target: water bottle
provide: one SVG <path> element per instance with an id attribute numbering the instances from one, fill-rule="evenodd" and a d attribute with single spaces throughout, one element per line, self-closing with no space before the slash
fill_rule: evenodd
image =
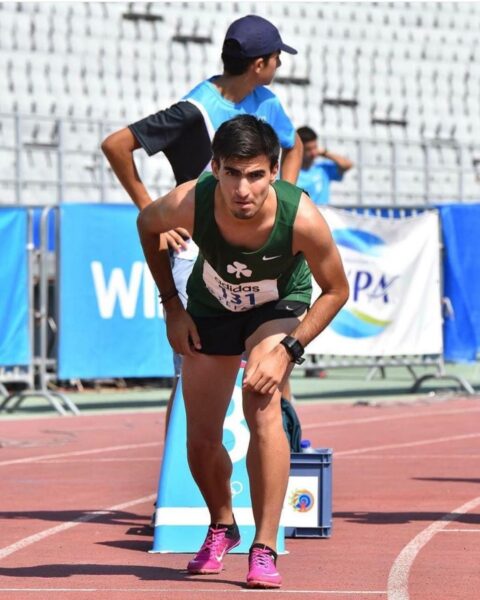
<path id="1" fill-rule="evenodd" d="M 311 442 L 307 439 L 303 439 L 300 443 L 301 452 L 304 453 L 316 453 L 316 450 L 311 446 Z"/>

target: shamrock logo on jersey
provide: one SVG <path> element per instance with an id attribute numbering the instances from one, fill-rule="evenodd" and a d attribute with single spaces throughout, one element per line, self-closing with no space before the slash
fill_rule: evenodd
<path id="1" fill-rule="evenodd" d="M 250 277 L 252 274 L 252 270 L 248 269 L 247 265 L 240 263 L 236 261 L 233 261 L 233 265 L 227 265 L 227 272 L 230 273 L 235 273 L 235 276 L 238 280 L 242 274 L 245 277 Z"/>

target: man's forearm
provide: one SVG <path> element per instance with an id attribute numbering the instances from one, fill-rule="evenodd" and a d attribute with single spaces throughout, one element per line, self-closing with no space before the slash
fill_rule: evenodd
<path id="1" fill-rule="evenodd" d="M 149 194 L 138 173 L 133 157 L 133 152 L 136 147 L 135 141 L 130 131 L 126 129 L 111 135 L 102 143 L 102 150 L 110 164 L 113 171 L 123 187 L 137 207 L 141 210 L 152 201 Z"/>
<path id="2" fill-rule="evenodd" d="M 291 335 L 298 339 L 303 346 L 307 345 L 321 333 L 330 323 L 348 299 L 348 286 L 347 288 L 328 293 L 322 294 L 313 304 L 305 317 L 295 329 Z"/>
<path id="3" fill-rule="evenodd" d="M 141 210 L 146 206 L 152 202 L 152 200 L 145 186 L 141 180 L 132 157 L 134 156 L 130 155 L 129 157 L 117 156 L 113 157 L 110 161 L 112 168 L 120 182 L 136 206 Z"/>
<path id="4" fill-rule="evenodd" d="M 139 236 L 145 257 L 149 268 L 160 293 L 160 296 L 167 300 L 176 290 L 176 286 L 173 278 L 168 249 L 163 233 L 160 236 L 160 249 L 158 241 L 159 240 L 158 233 L 151 233 L 148 229 L 145 222 L 146 221 L 144 213 L 140 213 L 137 222 Z"/>
<path id="5" fill-rule="evenodd" d="M 294 146 L 289 149 L 283 149 L 282 153 L 281 170 L 281 179 L 289 182 L 295 184 L 301 167 L 303 155 L 303 145 L 299 136 L 296 133 Z"/>

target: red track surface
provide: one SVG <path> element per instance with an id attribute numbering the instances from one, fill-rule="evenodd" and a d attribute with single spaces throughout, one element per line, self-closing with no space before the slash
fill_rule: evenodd
<path id="1" fill-rule="evenodd" d="M 226 557 L 226 569 L 219 576 L 189 577 L 184 570 L 188 556 L 148 554 L 152 539 L 148 528 L 158 477 L 163 435 L 163 413 L 147 413 L 43 418 L 0 421 L 0 519 L 0 599 L 148 599 L 238 599 L 247 594 L 279 595 L 283 598 L 422 600 L 477 600 L 480 596 L 480 475 L 480 404 L 477 399 L 455 399 L 442 402 L 378 406 L 354 406 L 343 404 L 310 404 L 298 408 L 305 434 L 318 446 L 334 448 L 333 536 L 327 540 L 286 540 L 289 555 L 278 559 L 285 584 L 280 592 L 250 591 L 245 589 L 246 556 L 234 555 Z"/>

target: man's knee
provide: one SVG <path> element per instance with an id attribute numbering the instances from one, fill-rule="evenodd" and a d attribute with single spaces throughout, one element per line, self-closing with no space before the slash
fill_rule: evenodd
<path id="1" fill-rule="evenodd" d="M 278 395 L 270 396 L 252 393 L 245 394 L 243 405 L 244 416 L 251 433 L 261 435 L 265 432 L 269 432 L 274 428 L 282 427 L 282 419 L 280 405 Z"/>
<path id="2" fill-rule="evenodd" d="M 221 437 L 205 434 L 189 434 L 187 441 L 187 449 L 189 457 L 194 459 L 198 457 L 202 457 L 211 455 L 217 451 L 222 445 L 222 439 Z"/>

